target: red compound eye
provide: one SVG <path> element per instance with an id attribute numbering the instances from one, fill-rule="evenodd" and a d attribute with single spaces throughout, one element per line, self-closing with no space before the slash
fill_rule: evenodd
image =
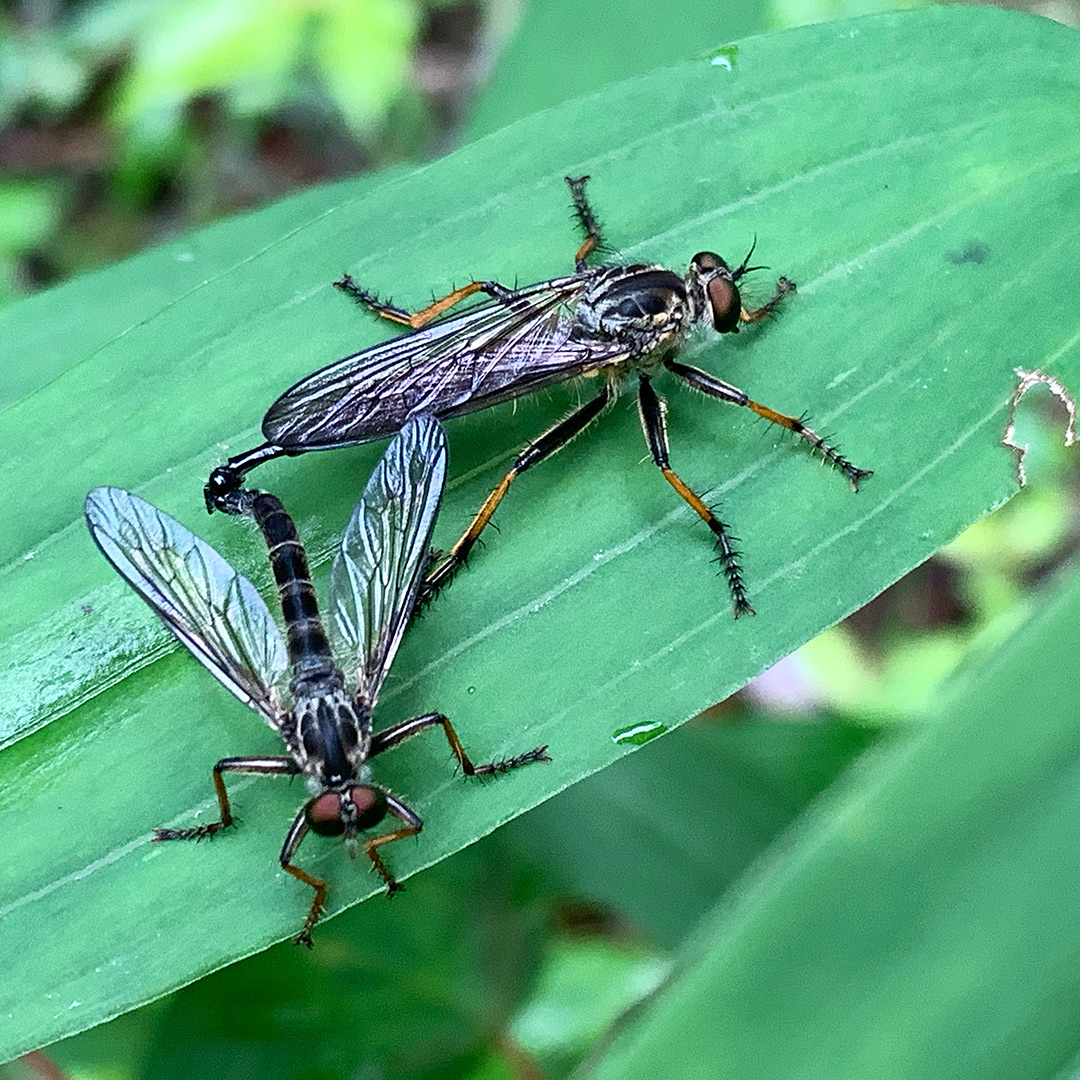
<path id="1" fill-rule="evenodd" d="M 741 307 L 741 299 L 738 288 L 731 280 L 723 277 L 717 277 L 708 282 L 706 288 L 715 328 L 718 332 L 725 333 L 737 330 Z"/>
<path id="2" fill-rule="evenodd" d="M 358 785 L 351 788 L 348 796 L 357 812 L 357 823 L 359 830 L 367 829 L 379 823 L 385 816 L 387 812 L 387 806 L 385 796 L 378 788 Z"/>
<path id="3" fill-rule="evenodd" d="M 317 797 L 307 808 L 306 815 L 309 827 L 318 834 L 324 836 L 337 836 L 343 834 L 345 826 L 342 818 L 341 798 L 337 793 L 327 792 Z"/>

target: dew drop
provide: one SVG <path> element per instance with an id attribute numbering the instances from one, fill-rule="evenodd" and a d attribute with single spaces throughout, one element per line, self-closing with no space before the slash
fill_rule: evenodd
<path id="1" fill-rule="evenodd" d="M 645 722 L 617 730 L 612 734 L 613 741 L 618 744 L 642 745 L 661 735 L 668 730 L 667 725 L 660 722 Z"/>
<path id="2" fill-rule="evenodd" d="M 726 70 L 733 71 L 738 53 L 738 47 L 735 45 L 728 45 L 715 50 L 708 55 L 709 63 L 713 66 L 720 67 Z"/>

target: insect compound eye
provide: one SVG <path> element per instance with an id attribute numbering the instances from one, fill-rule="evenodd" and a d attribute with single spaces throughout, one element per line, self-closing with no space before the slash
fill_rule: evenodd
<path id="1" fill-rule="evenodd" d="M 345 830 L 345 823 L 342 815 L 341 796 L 333 792 L 326 792 L 314 799 L 306 808 L 306 817 L 309 827 L 318 835 L 331 837 L 342 835 Z"/>
<path id="2" fill-rule="evenodd" d="M 741 308 L 741 299 L 738 287 L 727 277 L 714 277 L 706 286 L 706 290 L 715 328 L 720 333 L 737 332 Z"/>
<path id="3" fill-rule="evenodd" d="M 699 252 L 691 259 L 691 264 L 698 272 L 725 271 L 729 271 L 730 268 L 724 259 L 715 253 L 711 252 Z"/>
<path id="4" fill-rule="evenodd" d="M 376 787 L 357 785 L 349 790 L 348 797 L 356 811 L 358 830 L 368 829 L 378 824 L 385 816 L 387 812 L 387 803 L 384 793 Z"/>

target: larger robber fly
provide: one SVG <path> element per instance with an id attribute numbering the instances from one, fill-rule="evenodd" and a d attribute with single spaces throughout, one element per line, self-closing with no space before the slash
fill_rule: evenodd
<path id="1" fill-rule="evenodd" d="M 737 615 L 751 612 L 734 544 L 725 524 L 671 468 L 664 404 L 652 384 L 663 368 L 705 395 L 747 408 L 793 432 L 847 477 L 854 491 L 871 472 L 856 467 L 797 417 L 782 414 L 749 398 L 741 389 L 675 358 L 693 329 L 707 321 L 720 333 L 737 333 L 741 323 L 757 323 L 772 314 L 796 285 L 782 276 L 771 299 L 752 311 L 743 307 L 739 282 L 753 270 L 748 256 L 734 268 L 714 252 L 696 253 L 684 276 L 653 264 L 588 266 L 588 258 L 602 245 L 599 226 L 585 195 L 586 177 L 567 179 L 585 239 L 575 256 L 575 273 L 514 290 L 493 281 L 473 281 L 414 314 L 384 302 L 346 277 L 334 284 L 357 302 L 389 320 L 411 327 L 414 332 L 346 357 L 297 382 L 274 402 L 263 419 L 264 444 L 234 457 L 213 472 L 205 489 L 208 509 L 218 508 L 252 468 L 275 457 L 360 443 L 393 433 L 413 414 L 429 411 L 441 419 L 471 412 L 577 376 L 598 376 L 599 392 L 524 448 L 456 543 L 426 576 L 425 593 L 437 591 L 462 565 L 514 479 L 567 444 L 606 409 L 627 377 L 637 377 L 639 413 L 650 456 L 665 478 L 712 530 Z M 489 303 L 441 318 L 455 304 L 480 291 L 491 298 Z"/>
<path id="2" fill-rule="evenodd" d="M 222 683 L 282 736 L 288 756 L 225 757 L 212 770 L 220 809 L 219 820 L 191 828 L 155 830 L 156 840 L 195 839 L 211 836 L 234 823 L 222 774 L 304 775 L 311 794 L 293 822 L 280 853 L 281 868 L 314 890 L 309 912 L 296 941 L 307 945 L 325 902 L 327 883 L 292 862 L 306 833 L 342 837 L 354 854 L 362 832 L 377 827 L 388 815 L 398 821 L 396 827 L 362 841 L 364 851 L 392 894 L 399 886 L 378 851 L 383 845 L 421 831 L 422 819 L 390 791 L 371 782 L 369 760 L 427 728 L 441 727 L 461 768 L 468 775 L 489 774 L 547 758 L 544 746 L 496 763 L 473 765 L 446 715 L 432 711 L 374 733 L 371 717 L 383 682 L 415 606 L 446 471 L 446 438 L 435 419 L 424 415 L 406 422 L 372 474 L 336 552 L 330 579 L 330 636 L 324 631 L 296 527 L 274 495 L 240 489 L 223 501 L 222 509 L 254 518 L 268 545 L 287 631 L 284 638 L 255 588 L 210 547 L 169 516 L 138 497 L 117 488 L 97 488 L 85 500 L 90 532 L 105 556 L 174 633 Z"/>

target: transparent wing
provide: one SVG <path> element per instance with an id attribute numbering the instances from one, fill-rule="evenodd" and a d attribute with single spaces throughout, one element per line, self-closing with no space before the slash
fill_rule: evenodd
<path id="1" fill-rule="evenodd" d="M 216 551 L 167 514 L 137 496 L 118 488 L 98 487 L 88 494 L 84 509 L 91 534 L 104 556 L 198 659 L 239 699 L 257 711 L 276 729 L 283 711 L 274 687 L 289 668 L 285 642 L 264 602 L 250 582 L 236 571 Z"/>
<path id="2" fill-rule="evenodd" d="M 584 274 L 542 282 L 517 292 L 508 300 L 496 300 L 337 361 L 296 383 L 271 406 L 263 420 L 263 433 L 270 442 L 289 450 L 323 448 L 367 441 L 396 432 L 409 417 L 428 412 L 442 419 L 483 408 L 625 358 L 626 346 L 574 338 L 573 307 L 592 279 Z"/>
<path id="3" fill-rule="evenodd" d="M 433 525 L 445 481 L 447 451 L 445 435 L 435 418 L 425 415 L 409 420 L 390 444 L 371 477 L 345 531 L 331 571 L 330 591 L 331 617 L 330 628 L 337 661 L 346 673 L 355 670 L 359 696 L 372 708 L 415 605 L 427 558 Z"/>

